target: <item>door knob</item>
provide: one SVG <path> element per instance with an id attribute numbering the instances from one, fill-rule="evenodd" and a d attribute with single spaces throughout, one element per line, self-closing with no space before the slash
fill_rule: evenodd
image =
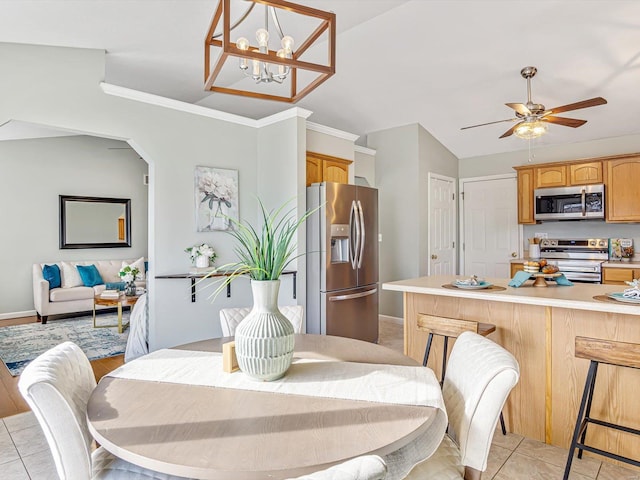
<path id="1" fill-rule="evenodd" d="M 517 257 L 517 252 L 512 252 L 511 255 L 514 259 L 515 258 Z"/>
<path id="2" fill-rule="evenodd" d="M 434 260 L 438 258 L 437 255 L 433 254 L 430 256 L 432 257 L 430 258 Z"/>

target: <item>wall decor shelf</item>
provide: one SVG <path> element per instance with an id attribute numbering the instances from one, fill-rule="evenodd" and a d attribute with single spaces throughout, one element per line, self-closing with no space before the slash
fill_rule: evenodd
<path id="1" fill-rule="evenodd" d="M 229 276 L 233 274 L 233 270 L 218 270 L 214 272 L 194 272 L 160 275 L 155 276 L 156 279 L 189 279 L 191 286 L 191 302 L 196 303 L 196 287 L 197 281 L 207 277 L 211 278 Z M 295 300 L 297 297 L 297 271 L 292 271 L 289 270 L 282 272 L 282 275 L 293 275 L 292 295 Z M 231 282 L 226 287 L 226 297 L 231 298 Z"/>

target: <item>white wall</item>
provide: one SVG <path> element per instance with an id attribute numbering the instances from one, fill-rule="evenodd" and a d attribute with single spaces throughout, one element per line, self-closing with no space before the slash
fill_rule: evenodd
<path id="1" fill-rule="evenodd" d="M 533 161 L 528 161 L 529 155 L 528 150 L 460 159 L 460 177 L 464 178 L 505 173 L 514 173 L 513 166 L 530 164 L 532 166 L 542 163 L 575 160 L 600 157 L 604 156 L 640 152 L 640 134 L 570 144 L 558 145 L 532 149 Z M 577 222 L 545 222 L 541 224 L 524 226 L 523 245 L 524 252 L 528 250 L 528 238 L 534 237 L 536 233 L 547 233 L 550 238 L 633 238 L 636 251 L 640 251 L 640 224 L 617 224 L 598 221 L 581 221 Z M 527 145 L 525 140 L 522 145 Z"/>
<path id="2" fill-rule="evenodd" d="M 193 175 L 195 166 L 204 165 L 238 170 L 240 187 L 240 216 L 255 217 L 255 211 L 246 210 L 256 203 L 251 199 L 258 191 L 258 127 L 244 119 L 166 99 L 154 99 L 147 95 L 141 100 L 106 94 L 101 84 L 104 78 L 104 51 L 0 43 L 0 56 L 3 60 L 3 74 L 0 78 L 0 90 L 4 93 L 0 107 L 0 123 L 12 119 L 104 136 L 110 138 L 127 139 L 149 163 L 149 244 L 148 253 L 150 260 L 150 345 L 154 349 L 214 336 L 219 330 L 217 310 L 199 295 L 196 303 L 190 303 L 189 280 L 154 279 L 156 275 L 186 272 L 190 264 L 184 249 L 198 242 L 210 242 L 220 253 L 219 264 L 229 263 L 235 258 L 232 252 L 232 239 L 223 232 L 199 233 L 195 232 Z M 226 300 L 247 304 L 251 297 L 234 294 L 234 298 Z"/>
<path id="3" fill-rule="evenodd" d="M 143 185 L 143 174 L 147 173 L 147 165 L 134 151 L 127 149 L 110 150 L 127 146 L 124 142 L 87 136 L 69 136 L 63 137 L 4 141 L 0 143 L 0 223 L 3 233 L 0 237 L 0 263 L 3 270 L 12 274 L 0 276 L 0 318 L 34 314 L 31 267 L 33 263 L 73 260 L 92 260 L 147 257 L 147 231 L 147 186 Z M 59 195 L 72 195 L 126 198 L 131 199 L 131 247 L 94 249 L 59 249 Z"/>

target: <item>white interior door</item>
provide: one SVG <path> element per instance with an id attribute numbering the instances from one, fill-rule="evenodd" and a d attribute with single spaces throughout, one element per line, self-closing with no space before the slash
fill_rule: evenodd
<path id="1" fill-rule="evenodd" d="M 455 179 L 429 173 L 429 267 L 428 271 L 430 275 L 446 275 L 455 274 L 456 268 L 455 242 L 456 238 Z"/>
<path id="2" fill-rule="evenodd" d="M 461 197 L 463 234 L 462 273 L 466 275 L 476 275 L 484 277 L 510 278 L 510 260 L 520 256 L 521 236 L 521 228 L 517 222 L 517 180 L 515 176 L 502 176 L 490 178 L 461 180 Z"/>

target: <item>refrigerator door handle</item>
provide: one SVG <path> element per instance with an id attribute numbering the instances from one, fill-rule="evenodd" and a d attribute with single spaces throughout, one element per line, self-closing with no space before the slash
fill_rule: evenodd
<path id="1" fill-rule="evenodd" d="M 357 203 L 359 216 L 359 221 L 361 228 L 362 234 L 361 232 L 361 237 L 359 249 L 359 255 L 357 267 L 360 268 L 362 267 L 363 257 L 364 257 L 365 239 L 365 230 L 366 232 L 365 226 L 363 210 L 362 206 L 360 201 L 358 199 Z"/>
<path id="2" fill-rule="evenodd" d="M 360 240 L 360 225 L 357 213 L 357 206 L 355 201 L 356 200 L 352 201 L 349 223 L 349 253 L 351 265 L 354 270 L 357 268 L 358 256 L 358 251 Z M 355 236 L 354 233 L 354 227 L 355 229 Z"/>
<path id="3" fill-rule="evenodd" d="M 331 296 L 327 299 L 332 302 L 339 301 L 361 298 L 375 294 L 377 292 L 377 288 L 376 288 L 363 292 L 352 294 Z"/>

